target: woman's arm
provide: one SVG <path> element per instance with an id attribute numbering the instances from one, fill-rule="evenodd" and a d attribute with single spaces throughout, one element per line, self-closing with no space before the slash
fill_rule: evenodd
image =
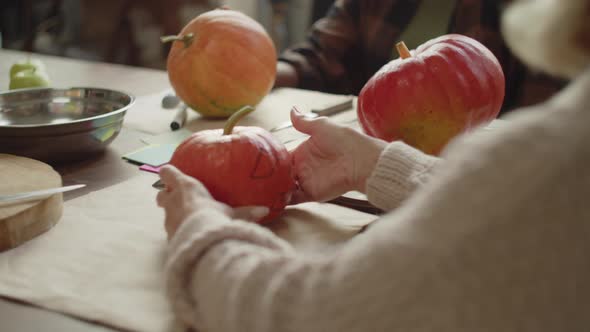
<path id="1" fill-rule="evenodd" d="M 250 223 L 232 219 L 225 211 L 213 207 L 195 212 L 183 223 L 170 243 L 168 263 L 168 294 L 178 316 L 188 325 L 209 331 L 329 331 L 356 331 L 379 325 L 384 329 L 391 323 L 387 313 L 391 294 L 383 291 L 382 285 L 390 285 L 393 293 L 402 292 L 408 285 L 396 285 L 390 277 L 396 275 L 420 273 L 418 264 L 414 264 L 415 271 L 405 272 L 408 260 L 417 258 L 414 249 L 383 237 L 378 241 L 375 233 L 368 231 L 338 257 L 313 257 L 297 255 L 291 246 L 266 229 Z M 438 160 L 400 142 L 389 145 L 384 151 L 370 184 L 376 187 L 374 196 L 390 206 L 396 205 L 425 181 L 425 174 Z M 382 257 L 389 254 L 381 250 L 391 251 L 400 261 L 398 266 L 387 264 Z M 365 325 L 366 320 L 378 325 Z M 394 188 L 384 189 L 391 184 Z"/>
<path id="2" fill-rule="evenodd" d="M 389 211 L 400 206 L 415 190 L 427 182 L 436 166 L 442 162 L 440 158 L 426 154 L 402 142 L 398 141 L 389 144 L 386 149 L 382 152 L 376 165 L 366 182 L 366 192 L 368 199 L 372 204 L 385 211 Z"/>
<path id="3" fill-rule="evenodd" d="M 383 210 L 390 210 L 400 205 L 416 188 L 425 183 L 435 165 L 439 163 L 439 159 L 421 152 L 401 142 L 388 143 L 382 140 L 371 137 L 349 127 L 340 126 L 325 118 L 308 119 L 294 109 L 291 113 L 291 120 L 295 129 L 311 136 L 291 152 L 294 174 L 298 181 L 298 190 L 293 194 L 292 203 L 298 203 L 310 201 L 328 201 L 350 191 L 369 192 L 369 200 Z"/>
<path id="4" fill-rule="evenodd" d="M 589 137 L 583 138 L 584 126 L 576 125 L 577 130 L 564 131 L 562 122 L 583 123 L 587 118 L 555 112 L 542 114 L 535 110 L 547 125 L 528 120 L 514 123 L 511 127 L 491 135 L 471 137 L 468 144 L 455 144 L 436 176 L 414 194 L 404 205 L 352 240 L 336 256 L 312 257 L 294 253 L 289 246 L 266 229 L 229 218 L 220 212 L 207 211 L 192 215 L 179 230 L 171 244 L 168 262 L 170 295 L 176 311 L 187 322 L 206 331 L 405 331 L 548 331 L 552 329 L 579 330 L 590 323 L 585 312 L 590 292 L 584 285 L 590 277 L 587 254 L 590 250 L 585 206 L 588 189 L 579 179 L 589 179 L 587 158 L 582 162 L 580 152 Z"/>

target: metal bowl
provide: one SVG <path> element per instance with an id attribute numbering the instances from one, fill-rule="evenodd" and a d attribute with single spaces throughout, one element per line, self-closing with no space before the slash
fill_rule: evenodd
<path id="1" fill-rule="evenodd" d="M 32 158 L 51 163 L 81 159 L 102 151 L 114 140 L 120 131 L 125 113 L 134 104 L 134 97 L 125 93 L 106 89 L 77 87 L 66 89 L 42 88 L 14 90 L 0 93 L 0 153 L 8 153 Z"/>

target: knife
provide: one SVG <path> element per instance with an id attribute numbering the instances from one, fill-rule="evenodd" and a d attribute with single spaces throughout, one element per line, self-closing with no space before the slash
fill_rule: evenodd
<path id="1" fill-rule="evenodd" d="M 85 184 L 76 184 L 78 185 L 73 185 L 53 188 L 34 191 L 17 193 L 13 194 L 0 195 L 0 206 L 5 205 L 25 202 L 29 201 L 40 200 L 48 197 L 52 195 L 82 188 L 86 186 Z"/>

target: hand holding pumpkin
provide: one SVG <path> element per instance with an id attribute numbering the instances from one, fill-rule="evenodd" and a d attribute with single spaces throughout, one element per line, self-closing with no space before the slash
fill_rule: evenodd
<path id="1" fill-rule="evenodd" d="M 169 238 L 173 237 L 180 225 L 192 215 L 202 209 L 208 208 L 220 211 L 232 218 L 256 222 L 265 217 L 269 212 L 268 208 L 261 206 L 248 206 L 236 208 L 232 208 L 227 205 L 220 202 L 216 201 L 202 183 L 191 177 L 186 175 L 173 166 L 164 166 L 160 172 L 161 179 L 166 185 L 166 189 L 159 192 L 157 196 L 157 202 L 160 207 L 164 208 L 165 212 L 165 228 Z"/>
<path id="2" fill-rule="evenodd" d="M 201 208 L 206 207 L 213 207 L 222 211 L 226 209 L 222 204 L 215 201 L 204 186 L 196 180 L 185 175 L 173 166 L 166 166 L 161 169 L 160 174 L 161 179 L 166 185 L 166 189 L 159 192 L 157 196 L 157 202 L 160 207 L 164 208 L 165 212 L 165 228 L 169 238 L 173 236 L 180 224 L 190 216 Z"/>
<path id="3" fill-rule="evenodd" d="M 370 137 L 349 127 L 341 126 L 324 117 L 309 119 L 305 117 L 294 108 L 291 112 L 291 119 L 295 129 L 310 135 L 309 139 L 300 145 L 291 153 L 294 171 L 299 187 L 293 196 L 291 203 L 298 203 L 308 201 L 326 201 L 337 197 L 351 190 L 365 191 L 366 181 L 372 172 L 380 155 L 387 143 L 381 140 Z"/>

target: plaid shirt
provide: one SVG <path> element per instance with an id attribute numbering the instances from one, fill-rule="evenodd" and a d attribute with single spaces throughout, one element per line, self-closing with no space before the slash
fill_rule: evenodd
<path id="1" fill-rule="evenodd" d="M 392 51 L 400 36 L 415 14 L 420 4 L 420 0 L 336 0 L 325 17 L 319 20 L 313 25 L 306 41 L 287 49 L 280 56 L 278 60 L 288 62 L 294 66 L 299 76 L 299 87 L 326 92 L 357 95 L 367 81 L 375 72 L 392 59 Z M 536 103 L 546 99 L 567 83 L 529 70 L 513 56 L 504 43 L 499 28 L 501 9 L 508 1 L 494 0 L 457 0 L 450 19 L 447 32 L 462 34 L 478 40 L 493 52 L 502 65 L 506 79 L 506 93 L 503 111 Z"/>

